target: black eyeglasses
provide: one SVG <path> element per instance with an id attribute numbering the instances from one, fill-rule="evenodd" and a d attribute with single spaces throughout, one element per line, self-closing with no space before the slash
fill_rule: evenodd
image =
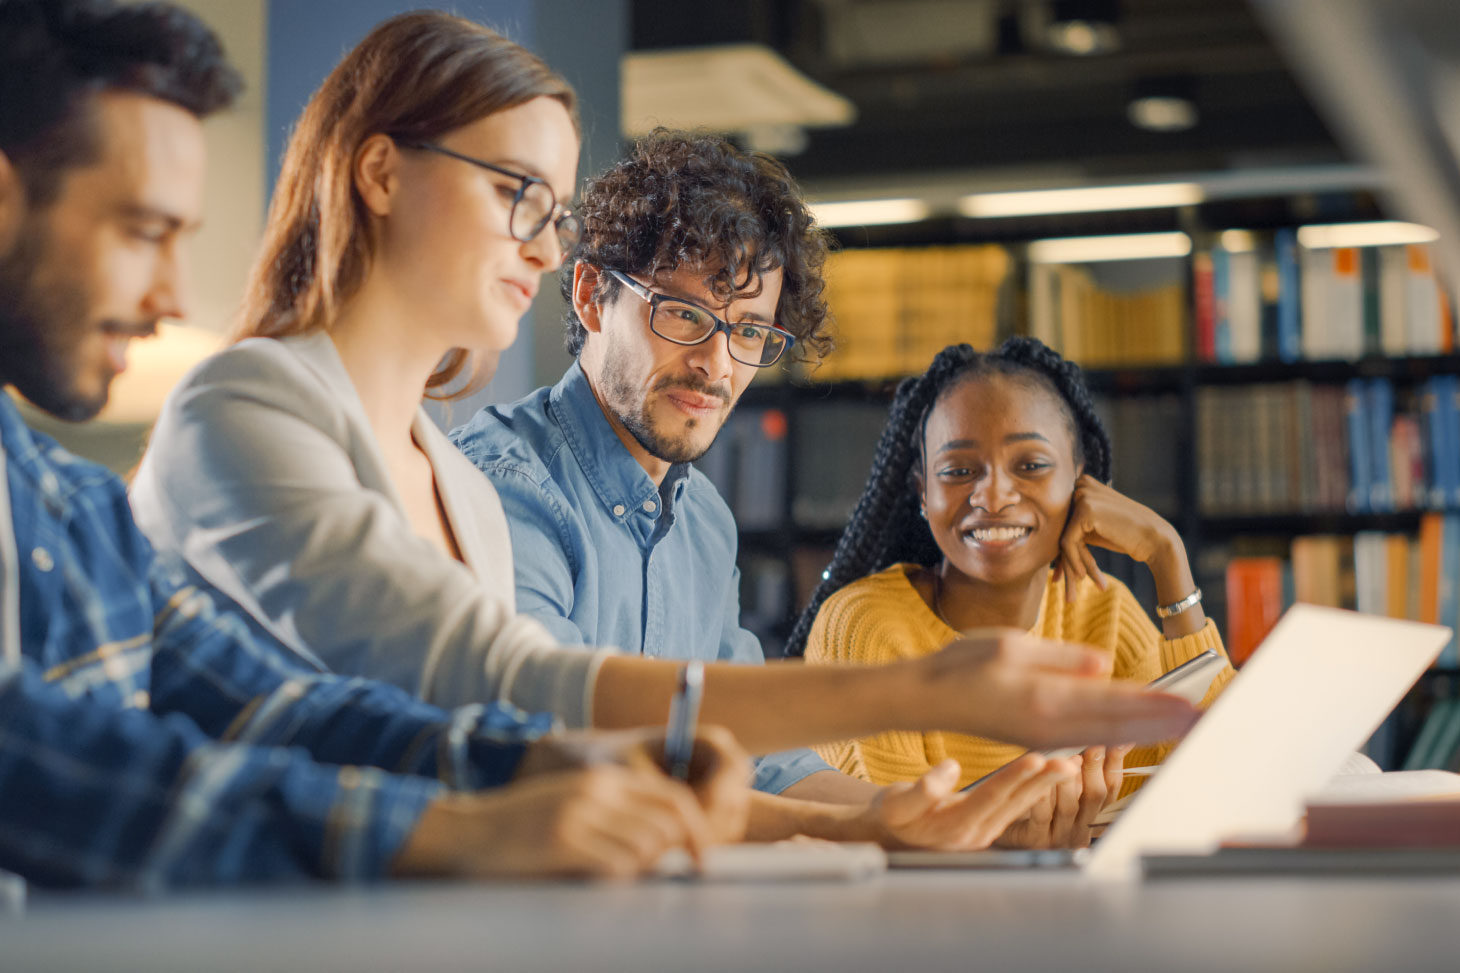
<path id="1" fill-rule="evenodd" d="M 397 144 L 403 148 L 434 152 L 520 181 L 512 201 L 508 227 L 511 236 L 521 242 L 530 242 L 540 234 L 549 222 L 553 223 L 559 244 L 564 254 L 571 254 L 581 239 L 581 221 L 569 210 L 558 206 L 554 191 L 546 181 L 538 177 L 514 171 L 455 151 L 435 143 L 396 139 Z"/>
<path id="2" fill-rule="evenodd" d="M 650 327 L 654 334 L 679 345 L 694 345 L 704 342 L 720 331 L 726 332 L 730 357 L 739 362 L 761 368 L 771 366 L 794 344 L 795 338 L 790 332 L 772 325 L 763 325 L 746 322 L 731 324 L 693 302 L 657 293 L 620 271 L 608 270 L 608 274 L 651 305 Z"/>

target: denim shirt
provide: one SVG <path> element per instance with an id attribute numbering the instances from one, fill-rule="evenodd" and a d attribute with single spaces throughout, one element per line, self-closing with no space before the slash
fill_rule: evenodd
<path id="1" fill-rule="evenodd" d="M 216 610 L 208 593 L 190 585 L 179 562 L 155 555 L 132 521 L 124 487 L 113 474 L 71 455 L 24 424 L 12 400 L 0 389 L 0 489 L 10 510 L 0 537 L 0 845 L 0 867 L 43 885 L 150 887 L 313 877 L 365 878 L 383 875 L 429 801 L 447 787 L 474 788 L 503 783 L 513 775 L 527 741 L 548 727 L 547 717 L 526 720 L 510 708 L 477 706 L 446 713 L 394 687 L 322 673 L 276 643 L 251 637 L 237 617 Z"/>
<path id="2" fill-rule="evenodd" d="M 513 404 L 486 407 L 450 436 L 463 453 L 492 480 L 506 512 L 512 537 L 518 611 L 537 618 L 565 645 L 609 645 L 646 657 L 761 664 L 765 657 L 756 636 L 739 625 L 738 535 L 731 511 L 706 477 L 688 464 L 675 464 L 658 487 L 615 435 L 580 366 L 576 362 L 556 386 L 540 389 Z M 757 762 L 755 787 L 776 794 L 810 774 L 832 768 L 807 749 L 771 755 Z"/>

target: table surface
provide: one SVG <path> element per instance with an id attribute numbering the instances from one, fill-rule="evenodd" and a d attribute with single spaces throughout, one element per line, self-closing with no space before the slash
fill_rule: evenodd
<path id="1" fill-rule="evenodd" d="M 576 884 L 413 884 L 337 889 L 320 886 L 268 891 L 178 893 L 155 899 L 34 895 L 25 914 L 0 919 L 0 968 L 4 970 L 494 970 L 806 970 L 810 971 L 1033 970 L 1453 970 L 1460 966 L 1460 878 L 1248 878 L 1099 884 L 1070 873 L 941 872 L 894 872 L 862 882 Z"/>

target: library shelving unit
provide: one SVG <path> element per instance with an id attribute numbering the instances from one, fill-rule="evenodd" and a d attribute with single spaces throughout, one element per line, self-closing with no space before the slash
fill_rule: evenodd
<path id="1" fill-rule="evenodd" d="M 994 243 L 1005 246 L 1011 256 L 1007 289 L 997 306 L 997 327 L 975 345 L 1030 331 L 1028 242 L 1043 238 L 1183 230 L 1197 243 L 1193 255 L 1178 258 L 1185 335 L 1180 359 L 1151 364 L 1105 361 L 1084 371 L 1093 392 L 1113 409 L 1134 402 L 1135 421 L 1165 423 L 1145 436 L 1161 444 L 1155 454 L 1121 448 L 1132 427 L 1106 414 L 1116 449 L 1115 485 L 1166 516 L 1183 536 L 1210 616 L 1226 629 L 1225 569 L 1233 554 L 1285 554 L 1291 539 L 1309 535 L 1416 534 L 1426 511 L 1457 512 L 1460 504 L 1419 499 L 1406 509 L 1306 502 L 1282 508 L 1214 509 L 1203 503 L 1203 480 L 1215 471 L 1203 468 L 1199 426 L 1203 398 L 1210 391 L 1308 386 L 1341 389 L 1358 381 L 1384 381 L 1406 397 L 1434 377 L 1460 374 L 1460 354 L 1383 355 L 1375 347 L 1339 360 L 1279 359 L 1271 347 L 1243 363 L 1216 363 L 1200 356 L 1196 339 L 1195 253 L 1230 228 L 1262 233 L 1304 225 L 1382 220 L 1375 199 L 1363 190 L 1302 198 L 1291 196 L 1217 202 L 1175 209 L 984 220 L 945 218 L 912 225 L 838 231 L 840 250 L 918 248 Z M 769 656 L 776 654 L 827 561 L 851 507 L 864 485 L 875 443 L 900 375 L 818 381 L 817 374 L 777 369 L 749 387 L 726 433 L 705 465 L 741 521 L 742 601 L 749 624 L 762 635 Z M 1433 670 L 1416 691 L 1417 697 L 1451 697 L 1460 689 L 1460 667 L 1451 660 Z M 1149 605 L 1155 597 L 1144 569 L 1113 555 L 1104 564 Z M 1401 741 L 1416 731 L 1415 717 L 1397 728 Z M 1151 467 L 1163 467 L 1165 480 L 1152 484 Z"/>

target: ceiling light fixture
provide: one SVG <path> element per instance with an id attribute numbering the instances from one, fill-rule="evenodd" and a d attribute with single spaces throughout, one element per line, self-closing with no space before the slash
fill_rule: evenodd
<path id="1" fill-rule="evenodd" d="M 1117 0 L 1050 0 L 1044 5 L 1033 4 L 1033 16 L 1042 46 L 1061 53 L 1083 57 L 1111 53 L 1121 47 L 1121 37 L 1118 29 L 1119 7 Z"/>
<path id="2" fill-rule="evenodd" d="M 1160 233 L 1081 237 L 1055 238 L 1033 241 L 1028 246 L 1028 259 L 1036 263 L 1087 263 L 1109 261 L 1184 257 L 1191 252 L 1191 238 L 1181 231 Z"/>
<path id="3" fill-rule="evenodd" d="M 961 198 L 957 204 L 958 213 L 973 218 L 984 218 L 1158 208 L 1191 205 L 1202 202 L 1205 194 L 1197 183 L 1183 182 L 1133 185 L 971 194 Z"/>
<path id="4" fill-rule="evenodd" d="M 914 223 L 928 218 L 932 211 L 930 206 L 922 200 L 911 198 L 860 200 L 812 203 L 810 208 L 818 223 L 825 227 L 839 227 Z"/>
<path id="5" fill-rule="evenodd" d="M 1417 224 L 1394 221 L 1374 221 L 1370 222 L 1303 226 L 1297 230 L 1297 239 L 1301 246 L 1310 249 L 1417 244 L 1433 242 L 1439 238 L 1438 232 L 1431 228 Z"/>
<path id="6" fill-rule="evenodd" d="M 1151 132 L 1172 132 L 1185 131 L 1195 127 L 1199 119 L 1199 113 L 1194 97 L 1194 84 L 1190 78 L 1180 77 L 1143 78 L 1136 84 L 1133 96 L 1127 106 L 1127 116 L 1132 125 Z"/>
<path id="7" fill-rule="evenodd" d="M 1219 247 L 1229 253 L 1242 253 L 1254 251 L 1257 246 L 1255 234 L 1251 230 L 1237 229 L 1229 229 L 1222 232 L 1219 236 Z"/>

